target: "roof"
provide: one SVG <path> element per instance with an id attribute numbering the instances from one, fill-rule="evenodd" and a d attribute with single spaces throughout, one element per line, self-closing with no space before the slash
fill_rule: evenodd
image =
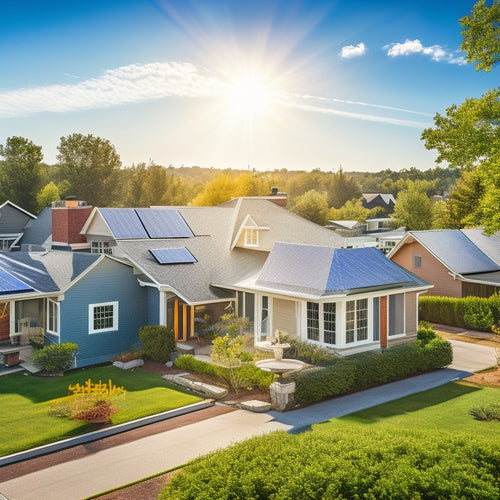
<path id="1" fill-rule="evenodd" d="M 24 291 L 32 291 L 32 289 L 24 283 L 19 280 L 4 270 L 0 268 L 0 295 L 3 295 L 17 293 Z"/>
<path id="2" fill-rule="evenodd" d="M 398 287 L 429 287 L 429 284 L 388 259 L 379 251 L 374 248 L 342 249 L 318 246 L 277 243 L 268 258 L 255 284 L 260 287 L 288 292 L 320 296 L 355 293 L 367 289 L 382 289 Z"/>
<path id="3" fill-rule="evenodd" d="M 500 271 L 500 237 L 484 235 L 481 227 L 476 229 L 455 230 L 410 231 L 403 239 L 388 255 L 393 256 L 401 246 L 412 241 L 417 241 L 423 246 L 453 273 L 461 275 Z"/>
<path id="4" fill-rule="evenodd" d="M 79 277 L 103 256 L 93 254 L 63 251 L 53 251 L 41 253 L 18 251 L 19 252 L 0 253 L 0 270 L 8 274 L 26 285 L 30 291 L 45 293 L 57 293 L 65 290 Z"/>
<path id="5" fill-rule="evenodd" d="M 35 220 L 29 222 L 25 228 L 23 236 L 21 240 L 21 245 L 34 245 L 48 249 L 51 247 L 52 233 L 52 216 L 51 207 L 45 207 Z"/>
<path id="6" fill-rule="evenodd" d="M 24 214 L 30 218 L 35 219 L 36 219 L 36 216 L 24 209 L 15 204 L 9 200 L 8 200 L 1 204 L 0 207 L 0 211 L 6 206 L 10 205 L 11 207 L 16 209 Z"/>
<path id="7" fill-rule="evenodd" d="M 365 193 L 361 195 L 363 196 L 363 197 L 368 203 L 373 201 L 374 200 L 378 197 L 385 203 L 389 206 L 390 203 L 395 204 L 395 200 L 393 195 L 392 194 L 380 193 Z"/>

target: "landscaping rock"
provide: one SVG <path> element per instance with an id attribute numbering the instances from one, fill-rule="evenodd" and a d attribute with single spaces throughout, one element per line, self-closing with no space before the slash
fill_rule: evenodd
<path id="1" fill-rule="evenodd" d="M 270 403 L 257 400 L 251 400 L 247 401 L 244 401 L 239 404 L 240 408 L 249 411 L 259 413 L 264 413 L 270 410 L 271 409 L 271 405 Z"/>
<path id="2" fill-rule="evenodd" d="M 118 361 L 113 362 L 113 366 L 123 369 L 128 370 L 144 365 L 144 361 L 141 359 L 136 359 L 125 363 Z"/>

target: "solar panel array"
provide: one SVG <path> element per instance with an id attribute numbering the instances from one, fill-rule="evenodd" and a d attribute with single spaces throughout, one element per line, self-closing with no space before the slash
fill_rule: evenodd
<path id="1" fill-rule="evenodd" d="M 174 209 L 157 209 L 141 208 L 137 209 L 127 208 L 101 208 L 100 212 L 116 239 L 149 239 L 172 238 L 185 238 L 194 236 L 191 230 L 178 211 Z"/>
<path id="2" fill-rule="evenodd" d="M 33 289 L 22 282 L 2 269 L 0 267 L 0 294 L 7 294 L 25 291 L 29 291 Z"/>
<path id="3" fill-rule="evenodd" d="M 174 248 L 150 249 L 149 251 L 155 258 L 159 264 L 177 264 L 194 263 L 198 261 L 191 253 L 188 249 L 184 247 Z"/>

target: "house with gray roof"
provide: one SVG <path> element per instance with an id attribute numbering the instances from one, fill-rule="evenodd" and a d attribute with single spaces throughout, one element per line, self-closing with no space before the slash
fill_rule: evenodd
<path id="1" fill-rule="evenodd" d="M 471 228 L 473 229 L 420 231 L 409 231 L 388 255 L 390 259 L 427 281 L 435 285 L 429 294 L 457 297 L 473 296 L 488 297 L 500 290 L 500 238 L 498 234 L 490 236 L 485 235 L 482 228 Z"/>
<path id="2" fill-rule="evenodd" d="M 26 226 L 31 222 L 36 220 L 36 216 L 25 210 L 8 200 L 0 205 L 0 252 L 10 251 L 16 247 L 23 236 Z"/>
<path id="3" fill-rule="evenodd" d="M 132 345 L 137 344 L 137 332 L 147 321 L 147 293 L 138 283 L 133 268 L 130 264 L 106 255 L 53 250 L 42 252 L 27 252 L 23 251 L 0 253 L 0 341 L 10 340 L 12 344 L 26 345 L 32 340 L 47 344 L 73 342 L 79 347 L 75 362 L 77 367 L 105 362 L 121 352 L 128 351 Z"/>

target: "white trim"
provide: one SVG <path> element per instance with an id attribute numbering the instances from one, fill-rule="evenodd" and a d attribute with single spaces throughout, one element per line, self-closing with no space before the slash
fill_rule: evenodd
<path id="1" fill-rule="evenodd" d="M 258 229 L 257 229 L 253 227 L 252 228 L 246 227 L 248 228 L 244 228 L 244 246 L 246 247 L 255 248 L 259 247 L 259 234 Z"/>
<path id="2" fill-rule="evenodd" d="M 168 325 L 167 324 L 167 299 L 166 292 L 164 291 L 159 291 L 159 325 L 164 326 Z"/>
<path id="3" fill-rule="evenodd" d="M 89 334 L 101 333 L 118 330 L 118 322 L 119 316 L 118 312 L 119 302 L 117 301 L 110 302 L 89 304 L 89 316 L 88 320 Z M 95 308 L 112 305 L 113 307 L 113 323 L 112 327 L 99 329 L 94 329 L 94 320 Z"/>
<path id="4" fill-rule="evenodd" d="M 0 210 L 5 206 L 8 204 L 12 206 L 14 208 L 22 212 L 27 215 L 33 219 L 37 219 L 37 217 L 26 210 L 20 207 L 12 202 L 8 200 L 1 205 L 0 206 Z"/>
<path id="5" fill-rule="evenodd" d="M 46 332 L 52 335 L 59 337 L 60 335 L 60 303 L 57 301 L 47 297 L 46 318 Z M 56 329 L 51 331 L 49 327 L 50 323 L 50 309 L 51 305 L 55 306 L 56 314 Z"/>

